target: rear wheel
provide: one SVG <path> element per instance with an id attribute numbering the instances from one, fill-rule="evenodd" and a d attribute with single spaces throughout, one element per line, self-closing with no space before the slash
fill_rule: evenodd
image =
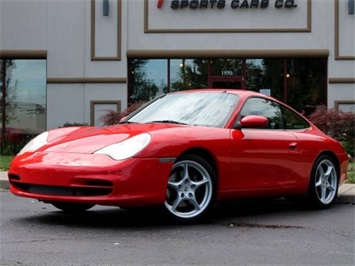
<path id="1" fill-rule="evenodd" d="M 87 210 L 96 205 L 92 204 L 87 204 L 77 203 L 59 202 L 51 202 L 52 205 L 57 208 L 63 211 L 70 212 L 82 212 Z"/>
<path id="2" fill-rule="evenodd" d="M 168 214 L 176 220 L 186 222 L 193 221 L 200 218 L 206 214 L 213 203 L 216 191 L 216 178 L 215 173 L 209 163 L 200 157 L 195 155 L 186 155 L 181 158 L 173 165 L 167 185 L 166 200 L 164 206 Z"/>
<path id="3" fill-rule="evenodd" d="M 335 165 L 332 159 L 328 156 L 322 154 L 316 161 L 312 169 L 309 190 L 308 198 L 313 205 L 314 206 L 320 208 L 327 208 L 331 206 L 335 199 L 337 195 L 338 187 L 338 173 Z"/>

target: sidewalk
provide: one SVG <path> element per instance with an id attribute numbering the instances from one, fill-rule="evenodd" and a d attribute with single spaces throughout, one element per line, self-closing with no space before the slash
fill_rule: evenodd
<path id="1" fill-rule="evenodd" d="M 355 204 L 355 184 L 352 184 L 346 183 L 339 187 L 338 196 L 339 197 L 338 202 L 341 203 L 350 203 Z M 9 189 L 9 183 L 6 171 L 0 171 L 0 189 Z"/>

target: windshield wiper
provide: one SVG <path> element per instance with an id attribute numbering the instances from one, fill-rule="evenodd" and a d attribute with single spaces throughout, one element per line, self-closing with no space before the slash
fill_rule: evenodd
<path id="1" fill-rule="evenodd" d="M 122 121 L 117 124 L 136 124 L 137 122 L 126 121 Z"/>
<path id="2" fill-rule="evenodd" d="M 165 123 L 176 124 L 185 125 L 189 125 L 187 124 L 182 122 L 171 120 L 157 120 L 153 121 L 145 122 L 147 123 Z"/>

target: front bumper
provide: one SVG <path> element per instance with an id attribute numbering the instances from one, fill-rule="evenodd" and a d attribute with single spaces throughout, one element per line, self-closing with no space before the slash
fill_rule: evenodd
<path id="1" fill-rule="evenodd" d="M 116 161 L 105 155 L 48 152 L 42 153 L 25 154 L 14 158 L 8 173 L 10 184 L 10 191 L 14 194 L 18 196 L 28 197 L 37 199 L 41 201 L 50 202 L 54 201 L 83 203 L 129 207 L 164 203 L 165 199 L 167 181 L 172 167 L 173 162 L 159 160 L 159 158 L 132 158 L 122 161 Z"/>

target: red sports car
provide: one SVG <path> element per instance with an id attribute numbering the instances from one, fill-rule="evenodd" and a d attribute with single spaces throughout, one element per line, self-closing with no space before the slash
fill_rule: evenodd
<path id="1" fill-rule="evenodd" d="M 309 121 L 291 108 L 268 96 L 250 91 L 202 89 L 167 94 L 158 97 L 125 118 L 118 125 L 107 127 L 81 127 L 61 128 L 42 133 L 27 144 L 13 160 L 8 174 L 12 193 L 19 196 L 34 198 L 66 211 L 84 211 L 97 204 L 130 208 L 149 205 L 160 205 L 167 214 L 178 221 L 191 221 L 205 216 L 215 201 L 256 197 L 271 197 L 304 196 L 314 207 L 327 208 L 335 201 L 339 185 L 346 179 L 348 157 L 344 149 L 338 142 L 324 134 Z"/>

